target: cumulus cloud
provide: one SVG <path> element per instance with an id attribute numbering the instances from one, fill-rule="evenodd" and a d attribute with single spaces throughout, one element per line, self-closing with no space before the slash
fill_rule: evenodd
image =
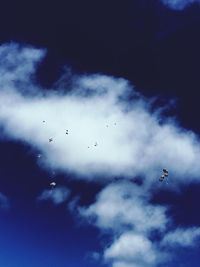
<path id="1" fill-rule="evenodd" d="M 134 266 L 136 267 L 159 266 L 159 264 L 166 263 L 177 255 L 173 254 L 175 248 L 181 247 L 186 248 L 197 246 L 200 239 L 200 227 L 181 228 L 177 228 L 170 230 L 174 224 L 173 219 L 168 216 L 168 207 L 150 204 L 150 195 L 144 187 L 128 182 L 118 182 L 106 186 L 97 196 L 95 202 L 87 207 L 80 207 L 79 212 L 88 222 L 97 226 L 103 233 L 112 235 L 112 239 L 109 245 L 104 247 L 103 257 L 106 263 L 110 263 L 114 267 L 125 267 Z M 156 232 L 160 238 L 154 239 L 151 235 Z"/>
<path id="2" fill-rule="evenodd" d="M 153 205 L 149 204 L 148 193 L 140 187 L 127 182 L 125 183 L 119 182 L 121 183 L 114 183 L 107 186 L 97 197 L 97 201 L 86 209 L 80 209 L 81 215 L 88 218 L 99 227 L 103 229 L 110 229 L 118 231 L 125 227 L 129 227 L 134 228 L 138 232 L 146 232 L 153 229 L 158 229 L 163 232 L 168 221 L 165 215 L 166 210 L 163 206 Z"/>
<path id="3" fill-rule="evenodd" d="M 66 85 L 63 78 L 53 86 L 55 90 L 44 90 L 36 83 L 35 74 L 39 63 L 45 55 L 45 50 L 26 47 L 11 43 L 0 46 L 0 126 L 3 131 L 1 138 L 7 138 L 26 143 L 35 148 L 42 156 L 37 159 L 41 167 L 73 173 L 75 178 L 88 179 L 103 179 L 109 183 L 98 195 L 95 202 L 87 207 L 81 207 L 77 209 L 83 218 L 94 224 L 103 231 L 109 231 L 113 238 L 110 244 L 104 248 L 103 257 L 106 262 L 110 262 L 113 267 L 140 267 L 153 266 L 166 259 L 165 250 L 182 242 L 190 247 L 199 235 L 198 229 L 190 228 L 184 230 L 176 229 L 170 232 L 167 226 L 173 224 L 172 219 L 166 216 L 167 207 L 151 204 L 152 186 L 156 190 L 160 185 L 158 181 L 163 167 L 168 168 L 173 181 L 168 187 L 169 189 L 179 183 L 199 182 L 200 164 L 200 147 L 198 137 L 190 131 L 179 127 L 173 119 L 166 119 L 162 117 L 161 112 L 152 112 L 151 101 L 139 94 L 127 80 L 99 74 L 87 75 L 72 75 Z M 67 188 L 57 187 L 54 190 L 44 190 L 38 198 L 40 200 L 50 200 L 56 205 L 66 201 L 70 193 Z M 157 231 L 161 236 L 161 240 L 155 241 L 151 239 L 151 231 Z M 127 181 L 136 177 L 142 179 L 142 186 Z M 112 182 L 115 176 L 124 178 L 124 182 Z M 78 205 L 76 200 L 70 204 L 71 209 Z"/>
<path id="4" fill-rule="evenodd" d="M 180 10 L 184 9 L 184 8 L 189 6 L 194 3 L 200 3 L 200 0 L 161 0 L 164 4 L 171 8 L 176 10 Z"/>
<path id="5" fill-rule="evenodd" d="M 103 254 L 104 260 L 111 263 L 113 267 L 119 266 L 126 267 L 132 266 L 139 267 L 154 266 L 160 261 L 165 259 L 165 256 L 149 238 L 150 233 L 155 230 L 161 233 L 165 232 L 167 224 L 171 221 L 166 217 L 166 208 L 158 205 L 151 205 L 149 202 L 149 196 L 143 188 L 129 182 L 120 182 L 118 183 L 114 183 L 109 185 L 100 192 L 96 199 L 96 202 L 88 207 L 79 208 L 79 211 L 82 216 L 105 232 L 110 231 L 113 235 L 113 240 L 110 246 L 106 247 Z"/>
<path id="6" fill-rule="evenodd" d="M 37 199 L 40 201 L 44 201 L 49 200 L 53 202 L 53 204 L 58 205 L 64 202 L 68 199 L 70 194 L 70 190 L 68 188 L 60 186 L 49 190 L 45 190 L 39 195 Z"/>
<path id="7" fill-rule="evenodd" d="M 135 266 L 150 266 L 155 263 L 156 259 L 156 255 L 154 251 L 152 243 L 146 238 L 143 236 L 135 233 L 130 232 L 126 232 L 119 237 L 110 247 L 105 250 L 104 256 L 106 260 L 114 260 L 115 261 L 114 266 L 119 265 L 119 261 L 120 262 L 124 264 L 132 264 Z"/>
<path id="8" fill-rule="evenodd" d="M 7 210 L 10 206 L 9 200 L 7 196 L 6 196 L 2 193 L 0 191 L 0 209 Z"/>
<path id="9" fill-rule="evenodd" d="M 188 182 L 199 179 L 200 167 L 198 163 L 200 158 L 199 140 L 193 133 L 177 126 L 173 120 L 164 120 L 159 112 L 152 112 L 150 101 L 139 94 L 127 80 L 103 75 L 75 75 L 71 77 L 71 82 L 67 84 L 60 83 L 56 91 L 45 91 L 36 84 L 34 77 L 37 65 L 45 55 L 45 50 L 36 49 L 29 47 L 22 47 L 16 44 L 7 44 L 0 47 L 0 72 L 2 76 L 0 83 L 0 125 L 4 131 L 4 136 L 27 143 L 39 150 L 42 155 L 40 162 L 41 166 L 60 170 L 66 172 L 70 172 L 80 177 L 89 179 L 100 178 L 108 179 L 114 176 L 123 176 L 127 178 L 142 176 L 146 183 L 154 183 L 155 177 L 159 177 L 162 167 L 169 167 L 171 173 L 176 177 L 176 181 Z M 48 142 L 51 137 L 53 142 Z"/>

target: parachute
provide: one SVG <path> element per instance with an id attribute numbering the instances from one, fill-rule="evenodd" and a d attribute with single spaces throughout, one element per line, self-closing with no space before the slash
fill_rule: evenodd
<path id="1" fill-rule="evenodd" d="M 56 182 L 51 182 L 50 185 L 53 189 L 56 185 Z"/>

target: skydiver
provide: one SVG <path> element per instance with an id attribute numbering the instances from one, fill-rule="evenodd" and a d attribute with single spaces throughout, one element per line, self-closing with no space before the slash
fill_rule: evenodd
<path id="1" fill-rule="evenodd" d="M 53 190 L 56 186 L 56 182 L 52 182 L 49 184 L 51 188 L 51 192 L 53 192 Z"/>
<path id="2" fill-rule="evenodd" d="M 168 177 L 168 170 L 167 169 L 163 169 L 163 174 L 160 176 L 159 181 L 162 181 L 160 182 L 164 181 L 165 178 Z"/>
<path id="3" fill-rule="evenodd" d="M 56 186 L 56 183 L 55 182 L 51 182 L 50 185 L 52 188 Z"/>
<path id="4" fill-rule="evenodd" d="M 164 169 L 163 168 L 163 172 L 165 176 L 168 176 L 168 170 Z"/>
<path id="5" fill-rule="evenodd" d="M 165 177 L 165 176 L 166 175 L 162 174 L 159 179 L 159 181 L 162 181 L 160 182 L 164 181 Z"/>

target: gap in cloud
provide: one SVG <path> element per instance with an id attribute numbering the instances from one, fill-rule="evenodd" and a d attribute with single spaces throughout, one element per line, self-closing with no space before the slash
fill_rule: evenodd
<path id="1" fill-rule="evenodd" d="M 75 67 L 69 59 L 63 59 L 59 53 L 57 53 L 52 49 L 48 49 L 48 54 L 44 59 L 38 66 L 38 67 L 36 71 L 36 79 L 39 85 L 40 84 L 43 88 L 44 89 L 49 90 L 53 90 L 54 85 L 55 83 L 58 88 L 58 84 L 61 83 L 61 79 L 62 81 L 62 85 L 65 83 L 69 82 L 72 76 L 70 74 L 70 68 L 64 67 L 63 69 L 63 67 L 68 61 L 68 65 L 72 68 L 76 68 Z"/>
<path id="2" fill-rule="evenodd" d="M 173 191 L 172 191 L 167 188 L 161 188 L 156 193 L 155 191 L 152 197 L 152 203 L 155 204 L 165 205 L 169 206 L 168 215 L 168 216 L 173 218 L 173 219 L 177 225 L 182 225 L 183 227 L 198 226 L 200 225 L 200 216 L 196 209 L 197 209 L 197 204 L 200 200 L 200 186 L 197 184 L 189 184 L 191 185 L 180 186 L 179 190 Z"/>

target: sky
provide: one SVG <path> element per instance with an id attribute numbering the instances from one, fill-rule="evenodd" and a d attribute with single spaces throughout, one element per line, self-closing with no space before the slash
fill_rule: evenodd
<path id="1" fill-rule="evenodd" d="M 199 267 L 200 256 L 200 215 L 198 209 L 200 198 L 200 128 L 198 116 L 200 111 L 199 100 L 200 78 L 199 74 L 200 56 L 200 0 L 144 0 L 94 1 L 90 0 L 44 1 L 31 1 L 2 2 L 0 9 L 0 209 L 0 266 L 5 267 L 179 267 Z M 163 169 L 168 169 L 168 175 L 162 182 L 158 179 L 163 173 Z"/>

